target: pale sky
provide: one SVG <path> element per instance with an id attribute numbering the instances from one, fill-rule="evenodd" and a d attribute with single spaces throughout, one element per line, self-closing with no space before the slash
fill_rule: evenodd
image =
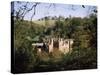
<path id="1" fill-rule="evenodd" d="M 69 4 L 71 5 L 65 4 L 55 4 L 55 7 L 53 4 L 49 9 L 50 3 L 39 3 L 41 4 L 37 5 L 36 9 L 36 13 L 34 17 L 33 16 L 33 20 L 36 20 L 42 18 L 46 16 L 55 16 L 59 17 L 57 16 L 69 17 L 70 14 L 72 17 L 86 17 L 90 12 L 91 14 L 91 8 L 96 7 L 94 6 L 87 6 L 86 4 L 84 9 L 82 6 L 83 5 L 73 5 Z M 17 10 L 18 10 L 19 7 L 26 4 L 26 2 L 21 2 L 23 3 L 19 4 L 15 2 L 14 5 L 14 9 Z M 32 17 L 33 10 L 31 11 L 30 12 L 26 14 L 25 19 L 26 20 L 30 20 L 31 15 Z M 33 3 L 34 2 L 30 2 L 28 5 L 28 8 L 32 8 L 31 7 Z"/>

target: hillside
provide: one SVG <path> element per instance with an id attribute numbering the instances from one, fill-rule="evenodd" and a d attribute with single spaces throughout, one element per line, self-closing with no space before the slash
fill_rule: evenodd
<path id="1" fill-rule="evenodd" d="M 50 26 L 55 25 L 55 21 L 57 20 L 50 20 L 44 21 L 46 20 L 42 20 L 38 21 L 40 20 L 37 20 L 33 21 L 34 23 L 45 26 Z"/>

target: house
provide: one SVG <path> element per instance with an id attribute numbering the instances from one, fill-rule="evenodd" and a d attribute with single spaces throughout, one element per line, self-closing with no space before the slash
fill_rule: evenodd
<path id="1" fill-rule="evenodd" d="M 60 39 L 56 38 L 52 38 L 50 43 L 49 46 L 49 53 L 55 51 L 53 50 L 58 50 L 65 54 L 72 51 L 72 47 L 73 43 L 74 40 L 72 39 L 68 39 L 58 38 Z"/>
<path id="2" fill-rule="evenodd" d="M 45 39 L 44 37 L 44 43 L 34 43 L 31 45 L 35 48 L 37 48 L 38 52 L 41 52 L 43 50 L 48 52 L 51 53 L 55 50 L 58 50 L 65 54 L 72 51 L 72 47 L 74 40 L 72 39 L 56 38 L 49 38 Z"/>

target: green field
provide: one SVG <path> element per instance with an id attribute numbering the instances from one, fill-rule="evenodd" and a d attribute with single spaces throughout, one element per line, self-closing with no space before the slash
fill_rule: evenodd
<path id="1" fill-rule="evenodd" d="M 50 20 L 44 21 L 46 20 L 42 20 L 40 21 L 37 20 L 33 21 L 34 23 L 45 26 L 51 26 L 55 24 L 55 20 Z"/>

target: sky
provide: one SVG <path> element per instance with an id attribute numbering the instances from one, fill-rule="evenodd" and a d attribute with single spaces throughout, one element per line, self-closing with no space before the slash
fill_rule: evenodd
<path id="1" fill-rule="evenodd" d="M 57 16 L 57 17 L 61 16 L 65 17 L 65 18 L 70 16 L 75 17 L 86 17 L 90 12 L 91 14 L 91 8 L 95 7 L 93 6 L 91 6 L 85 5 L 85 8 L 82 7 L 82 5 L 73 5 L 69 4 L 71 5 L 67 4 L 55 4 L 53 5 L 54 4 L 51 5 L 50 3 L 39 3 L 41 4 L 37 5 L 36 9 L 36 13 L 34 17 L 33 16 L 33 20 L 36 20 L 42 18 L 46 16 Z M 19 8 L 20 7 L 26 4 L 26 2 L 21 2 L 21 4 L 16 2 L 14 2 L 14 10 L 18 10 Z M 26 20 L 30 20 L 31 17 L 33 12 L 35 11 L 33 10 L 31 11 L 30 12 L 26 14 L 24 19 Z M 28 7 L 29 8 L 31 8 L 34 3 L 35 2 L 29 2 Z M 49 8 L 50 5 L 52 6 L 50 7 Z"/>

